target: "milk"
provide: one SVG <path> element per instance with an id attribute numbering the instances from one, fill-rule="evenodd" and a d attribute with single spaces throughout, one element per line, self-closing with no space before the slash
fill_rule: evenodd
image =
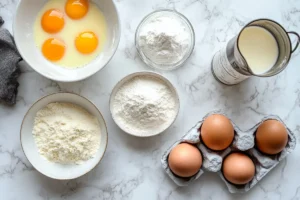
<path id="1" fill-rule="evenodd" d="M 290 60 L 292 53 L 296 50 L 300 43 L 300 35 L 294 31 L 287 32 L 280 24 L 272 20 L 266 19 L 258 19 L 250 22 L 235 36 L 227 42 L 226 46 L 217 51 L 214 56 L 211 63 L 212 72 L 215 78 L 220 82 L 227 85 L 232 85 L 237 84 L 251 77 L 252 76 L 267 77 L 273 76 L 283 71 L 287 66 Z M 291 42 L 290 35 L 295 35 L 298 39 L 293 48 Z"/>
<path id="2" fill-rule="evenodd" d="M 270 70 L 275 64 L 278 58 L 279 50 L 277 42 L 273 35 L 268 31 L 264 28 L 257 26 L 249 26 L 244 29 L 241 33 L 238 40 L 238 47 L 241 53 L 245 59 L 249 67 L 253 73 L 258 75 L 263 74 Z"/>

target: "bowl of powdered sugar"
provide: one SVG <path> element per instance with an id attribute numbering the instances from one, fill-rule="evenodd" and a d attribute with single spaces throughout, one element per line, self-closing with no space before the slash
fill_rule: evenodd
<path id="1" fill-rule="evenodd" d="M 51 178 L 62 180 L 74 179 L 87 173 L 93 169 L 101 160 L 106 150 L 108 137 L 106 125 L 103 117 L 95 105 L 85 98 L 75 94 L 69 93 L 56 93 L 44 97 L 34 103 L 25 116 L 21 128 L 21 143 L 24 152 L 29 161 L 37 171 Z"/>
<path id="2" fill-rule="evenodd" d="M 142 60 L 149 66 L 153 68 L 164 70 L 172 70 L 177 68 L 181 66 L 185 63 L 192 53 L 195 45 L 195 36 L 193 28 L 191 24 L 187 18 L 178 12 L 171 10 L 164 9 L 155 11 L 146 16 L 141 22 L 137 28 L 135 38 L 135 45 L 138 53 Z"/>
<path id="3" fill-rule="evenodd" d="M 157 73 L 149 72 L 138 72 L 129 75 L 122 79 L 113 89 L 110 100 L 110 108 L 112 117 L 118 126 L 125 132 L 131 135 L 141 137 L 147 137 L 157 135 L 163 132 L 174 123 L 179 111 L 179 98 L 175 88 L 167 79 Z"/>

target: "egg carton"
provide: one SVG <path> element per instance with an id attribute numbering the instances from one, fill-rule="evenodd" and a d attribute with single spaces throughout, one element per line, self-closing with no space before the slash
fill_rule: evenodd
<path id="1" fill-rule="evenodd" d="M 187 186 L 201 176 L 206 171 L 219 173 L 218 174 L 225 183 L 230 193 L 243 193 L 249 191 L 253 187 L 282 160 L 296 147 L 296 139 L 295 135 L 278 116 L 272 115 L 265 117 L 253 127 L 246 131 L 241 130 L 228 116 L 218 111 L 213 111 L 208 114 L 192 128 L 180 139 L 173 144 L 163 155 L 161 161 L 163 168 L 172 180 L 179 186 Z M 201 143 L 200 132 L 200 127 L 205 119 L 212 114 L 220 114 L 226 116 L 232 122 L 235 132 L 234 140 L 231 145 L 226 149 L 222 151 L 215 151 L 208 149 L 205 145 Z M 288 132 L 288 142 L 284 150 L 280 153 L 276 155 L 264 155 L 255 148 L 255 132 L 259 125 L 265 121 L 270 119 L 274 119 L 283 123 Z M 191 177 L 187 178 L 179 177 L 172 173 L 168 165 L 168 157 L 171 150 L 176 146 L 183 142 L 190 143 L 196 145 L 201 152 L 203 159 L 202 166 L 198 173 Z M 256 171 L 254 178 L 248 183 L 244 185 L 236 185 L 232 184 L 225 179 L 221 171 L 223 159 L 230 153 L 235 151 L 243 152 L 250 156 L 254 162 Z"/>

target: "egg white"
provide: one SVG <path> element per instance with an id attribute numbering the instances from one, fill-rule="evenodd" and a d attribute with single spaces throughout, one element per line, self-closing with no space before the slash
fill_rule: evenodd
<path id="1" fill-rule="evenodd" d="M 37 16 L 34 26 L 34 39 L 37 47 L 41 54 L 44 41 L 50 38 L 56 38 L 61 40 L 65 42 L 66 48 L 65 53 L 62 59 L 53 63 L 60 66 L 67 68 L 75 68 L 82 67 L 89 63 L 93 60 L 98 56 L 100 56 L 107 37 L 107 27 L 105 18 L 103 14 L 97 6 L 90 1 L 88 13 L 82 18 L 78 20 L 74 20 L 68 17 L 64 9 L 65 4 L 67 0 L 49 0 L 40 11 Z M 41 25 L 41 19 L 44 13 L 48 10 L 54 8 L 61 10 L 64 14 L 65 25 L 61 31 L 55 34 L 50 34 L 44 31 Z M 97 35 L 98 39 L 98 46 L 95 51 L 89 54 L 82 54 L 76 49 L 75 44 L 75 39 L 80 33 L 86 31 L 92 31 Z"/>

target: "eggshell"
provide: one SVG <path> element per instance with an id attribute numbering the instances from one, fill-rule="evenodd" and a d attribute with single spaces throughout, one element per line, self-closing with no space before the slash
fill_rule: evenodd
<path id="1" fill-rule="evenodd" d="M 288 134 L 287 130 L 284 125 L 280 122 L 276 120 L 266 120 L 259 126 L 256 132 L 256 137 L 255 139 L 257 148 L 263 153 L 272 155 L 280 153 L 286 146 L 288 142 Z"/>
<path id="2" fill-rule="evenodd" d="M 183 177 L 190 177 L 194 175 L 200 170 L 202 163 L 202 156 L 199 150 L 199 149 L 192 145 L 187 143 L 182 143 L 173 148 L 169 155 L 168 159 L 168 163 L 170 168 L 172 172 L 178 176 Z"/>
<path id="3" fill-rule="evenodd" d="M 200 132 L 202 141 L 207 147 L 213 150 L 218 151 L 223 150 L 230 146 L 234 138 L 234 130 L 233 126 L 231 122 L 228 118 L 223 115 L 218 114 L 214 114 L 207 117 L 202 124 Z"/>
<path id="4" fill-rule="evenodd" d="M 230 182 L 238 185 L 245 184 L 251 181 L 253 178 L 255 174 L 255 166 L 253 161 L 246 154 L 240 153 L 232 153 L 227 156 L 223 162 L 222 170 L 223 172 L 224 177 Z"/>

